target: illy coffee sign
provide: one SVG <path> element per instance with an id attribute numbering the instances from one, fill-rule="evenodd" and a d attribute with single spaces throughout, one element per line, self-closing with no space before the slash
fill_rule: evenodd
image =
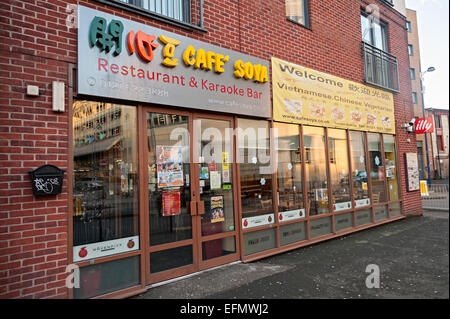
<path id="1" fill-rule="evenodd" d="M 428 117 L 426 118 L 422 118 L 416 119 L 415 124 L 415 132 L 416 134 L 425 133 L 429 133 L 433 132 L 434 129 L 433 124 L 433 119 L 432 117 Z"/>

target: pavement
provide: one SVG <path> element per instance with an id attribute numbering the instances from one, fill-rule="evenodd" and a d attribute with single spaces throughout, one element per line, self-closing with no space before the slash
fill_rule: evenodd
<path id="1" fill-rule="evenodd" d="M 209 270 L 184 279 L 160 286 L 151 288 L 145 293 L 131 299 L 251 299 L 412 299 L 449 299 L 449 212 L 435 211 L 425 211 L 423 216 L 412 217 L 291 251 L 250 263 L 236 263 Z M 379 274 L 379 288 L 367 288 L 366 279 L 377 275 L 377 269 Z"/>

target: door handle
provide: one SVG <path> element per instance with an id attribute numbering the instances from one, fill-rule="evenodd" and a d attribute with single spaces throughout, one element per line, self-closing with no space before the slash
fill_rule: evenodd
<path id="1" fill-rule="evenodd" d="M 197 204 L 197 215 L 203 215 L 205 213 L 204 206 L 204 201 L 198 201 Z"/>
<path id="2" fill-rule="evenodd" d="M 196 216 L 197 214 L 197 202 L 195 201 L 191 201 L 190 204 L 190 215 L 192 216 Z"/>

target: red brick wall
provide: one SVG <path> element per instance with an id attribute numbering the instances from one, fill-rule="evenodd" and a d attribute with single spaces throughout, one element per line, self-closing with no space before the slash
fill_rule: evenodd
<path id="1" fill-rule="evenodd" d="M 269 60 L 272 56 L 355 81 L 363 82 L 364 70 L 360 47 L 361 43 L 360 8 L 368 3 L 351 0 L 310 0 L 310 12 L 311 30 L 286 20 L 284 0 L 227 1 L 211 0 L 204 3 L 204 22 L 207 33 L 189 31 L 91 1 L 28 0 L 24 1 L 3 0 L 0 5 L 0 298 L 19 298 L 67 297 L 64 268 L 68 263 L 68 200 L 67 172 L 62 194 L 54 197 L 37 198 L 32 195 L 30 178 L 28 172 L 43 164 L 53 164 L 63 169 L 68 170 L 68 102 L 64 113 L 54 113 L 51 109 L 51 87 L 53 79 L 66 82 L 66 97 L 68 93 L 68 63 L 77 63 L 77 31 L 66 26 L 66 7 L 68 3 L 78 3 L 203 41 Z M 381 9 L 382 19 L 389 23 L 389 48 L 399 61 L 400 93 L 395 94 L 395 110 L 400 159 L 399 173 L 405 212 L 412 214 L 421 214 L 421 202 L 418 192 L 406 193 L 403 152 L 416 152 L 415 136 L 410 134 L 411 143 L 404 142 L 408 135 L 399 126 L 412 117 L 411 93 L 405 19 L 395 11 L 374 0 Z M 40 90 L 39 97 L 26 97 L 26 85 L 38 85 Z"/>

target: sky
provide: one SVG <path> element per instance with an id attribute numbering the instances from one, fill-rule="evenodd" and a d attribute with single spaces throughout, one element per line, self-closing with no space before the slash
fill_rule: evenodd
<path id="1" fill-rule="evenodd" d="M 432 108 L 449 109 L 449 0 L 406 0 L 406 7 L 417 12 L 419 40 L 422 72 L 424 72 L 428 67 L 432 66 L 437 69 L 433 72 L 427 72 L 424 76 L 424 81 L 425 91 L 424 96 L 425 108 L 434 107 Z"/>

